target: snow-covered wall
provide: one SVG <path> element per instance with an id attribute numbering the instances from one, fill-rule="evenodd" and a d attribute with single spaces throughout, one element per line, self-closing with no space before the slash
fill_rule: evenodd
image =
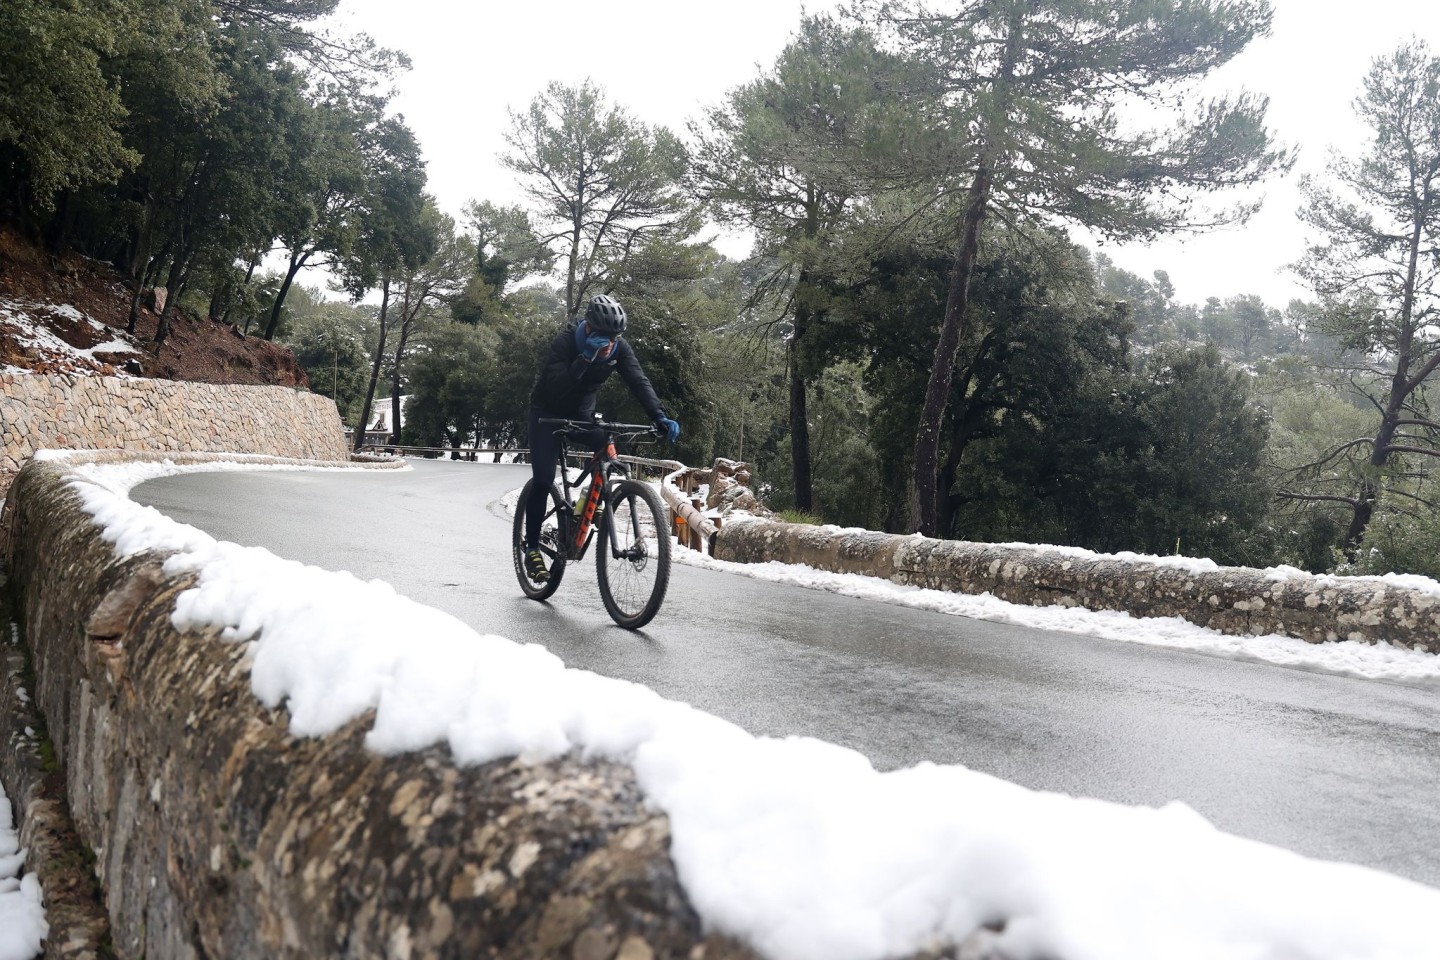
<path id="1" fill-rule="evenodd" d="M 853 960 L 954 957 L 1152 960 L 1156 957 L 1438 960 L 1432 918 L 1440 914 L 1440 891 L 1353 865 L 1316 861 L 1220 832 L 1181 802 L 1154 809 L 1035 792 L 956 765 L 878 772 L 860 753 L 804 737 L 764 738 L 633 683 L 568 668 L 545 648 L 478 632 L 389 588 L 215 539 L 131 501 L 125 492 L 144 478 L 197 469 L 359 469 L 342 464 L 115 452 L 42 454 L 23 469 L 6 504 L 14 536 L 1 538 L 36 674 L 15 697 L 42 707 L 67 798 L 101 885 L 114 932 L 89 953 L 54 907 L 54 881 L 43 877 L 50 956 L 196 960 L 200 957 L 519 958 Z M 0 741 L 12 738 L 0 709 Z"/>
<path id="2" fill-rule="evenodd" d="M 1419 577 L 1353 577 L 1313 576 L 1292 568 L 1258 569 L 1221 567 L 1207 560 L 1098 554 L 1071 548 L 939 540 L 767 521 L 726 524 L 716 536 L 713 549 L 716 559 L 752 563 L 777 562 L 877 577 L 905 585 L 966 594 L 988 594 L 1013 603 L 1119 611 L 1139 617 L 1176 617 L 1228 634 L 1289 636 L 1312 642 L 1347 640 L 1395 645 L 1440 654 L 1440 583 Z"/>
<path id="3" fill-rule="evenodd" d="M 176 629 L 176 596 L 196 583 L 195 573 L 168 574 L 154 551 L 119 557 L 71 484 L 80 460 L 107 459 L 105 455 L 32 460 L 17 477 L 6 504 L 10 537 L 1 544 L 36 678 L 32 696 L 45 717 L 77 832 L 93 854 L 119 958 L 436 957 L 705 957 L 717 960 L 754 960 L 753 952 L 718 934 L 705 935 L 679 884 L 669 853 L 670 822 L 644 801 L 630 767 L 571 754 L 546 762 L 499 761 L 459 767 L 442 746 L 385 757 L 365 748 L 373 710 L 325 737 L 294 737 L 286 708 L 266 708 L 251 690 L 251 644 L 226 641 L 217 630 Z M 71 934 L 51 915 L 52 944 Z"/>
<path id="4" fill-rule="evenodd" d="M 0 371 L 0 499 L 4 498 L 13 477 L 35 451 L 44 448 L 231 452 L 334 461 L 347 459 L 343 427 L 332 399 L 286 387 L 219 385 L 136 378 L 62 376 Z"/>

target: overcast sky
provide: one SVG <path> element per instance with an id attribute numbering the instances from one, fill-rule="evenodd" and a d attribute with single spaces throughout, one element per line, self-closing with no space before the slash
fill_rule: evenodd
<path id="1" fill-rule="evenodd" d="M 669 0 L 552 0 L 504 5 L 457 0 L 342 0 L 339 23 L 410 55 L 414 68 L 399 79 L 396 106 L 417 134 L 427 159 L 430 190 L 453 216 L 468 198 L 520 202 L 513 176 L 498 164 L 510 108 L 523 109 L 551 79 L 574 85 L 589 77 L 640 120 L 684 132 L 686 122 L 772 62 L 798 23 L 802 4 L 796 0 L 737 0 L 706 4 Z M 1147 276 L 1156 269 L 1168 269 L 1181 301 L 1199 303 L 1207 297 L 1256 292 L 1277 307 L 1306 292 L 1283 268 L 1302 253 L 1305 236 L 1294 215 L 1301 201 L 1295 182 L 1303 172 L 1322 172 L 1330 146 L 1354 154 L 1363 134 L 1349 108 L 1372 58 L 1417 35 L 1440 50 L 1440 2 L 1424 0 L 1273 0 L 1276 16 L 1272 37 L 1256 42 L 1215 78 L 1226 86 L 1251 89 L 1271 97 L 1271 124 L 1283 140 L 1300 148 L 1300 159 L 1292 175 L 1265 188 L 1266 207 L 1247 226 L 1197 237 L 1102 249 L 1124 267 Z M 742 240 L 724 237 L 718 246 L 730 256 L 743 256 L 748 248 Z M 836 0 L 812 0 L 804 5 L 811 13 L 833 8 Z"/>

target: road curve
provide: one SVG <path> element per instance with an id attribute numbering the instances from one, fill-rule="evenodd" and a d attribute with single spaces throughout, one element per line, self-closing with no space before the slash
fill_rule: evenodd
<path id="1" fill-rule="evenodd" d="M 131 496 L 220 539 L 267 548 L 283 557 L 386 581 L 416 600 L 444 609 L 477 629 L 547 646 L 569 665 L 631 680 L 736 722 L 757 735 L 808 735 L 855 748 L 884 770 L 920 762 L 959 763 L 1030 787 L 1136 804 L 1184 801 L 1222 829 L 1308 855 L 1365 864 L 1440 887 L 1440 718 L 1434 691 L 947 616 L 677 565 L 664 609 L 646 631 L 631 633 L 612 626 L 600 603 L 591 558 L 572 568 L 556 597 L 544 604 L 523 599 L 515 582 L 509 551 L 510 519 L 497 501 L 525 481 L 527 467 L 418 461 L 409 471 L 190 474 L 144 482 Z"/>

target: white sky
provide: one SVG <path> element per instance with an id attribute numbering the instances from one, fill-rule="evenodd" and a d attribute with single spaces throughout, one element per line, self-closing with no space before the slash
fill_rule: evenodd
<path id="1" fill-rule="evenodd" d="M 475 631 L 452 617 L 399 596 L 391 586 L 284 560 L 264 550 L 222 543 L 128 499 L 128 490 L 142 479 L 196 469 L 154 463 L 79 467 L 70 483 L 119 557 L 154 549 L 167 552 L 166 573 L 197 572 L 198 583 L 178 597 L 172 621 L 178 629 L 219 629 L 224 640 L 246 643 L 252 692 L 268 707 L 287 704 L 293 735 L 325 736 L 373 708 L 376 716 L 365 745 L 387 755 L 446 742 L 458 764 L 478 764 L 509 755 L 537 761 L 572 751 L 631 765 L 647 801 L 667 813 L 678 876 L 706 929 L 736 936 L 773 960 L 878 960 L 968 938 L 986 919 L 1007 918 L 1006 930 L 988 942 L 997 954 L 1149 960 L 1156 956 L 1236 960 L 1264 957 L 1438 960 L 1432 919 L 1440 910 L 1440 891 L 1359 866 L 1314 860 L 1221 832 L 1180 801 L 1149 809 L 1029 790 L 963 767 L 926 764 L 881 774 L 854 751 L 809 738 L 762 738 L 636 684 L 570 668 L 541 647 Z M 17 960 L 25 960 L 35 934 L 5 936 L 0 928 L 0 952 L 10 939 Z M 199 469 L 245 469 L 243 464 L 207 464 Z"/>
<path id="2" fill-rule="evenodd" d="M 510 108 L 521 109 L 552 79 L 573 85 L 589 77 L 640 120 L 684 132 L 685 123 L 773 60 L 800 19 L 800 0 L 733 0 L 725 4 L 678 3 L 673 0 L 622 0 L 605 3 L 553 0 L 540 4 L 483 4 L 457 0 L 343 0 L 338 22 L 411 55 L 415 68 L 400 79 L 396 107 L 415 130 L 427 157 L 431 191 L 452 215 L 470 198 L 520 202 L 512 175 L 498 164 Z M 1416 34 L 1440 49 L 1440 4 L 1430 0 L 1275 0 L 1274 36 L 1255 44 L 1220 74 L 1229 86 L 1244 86 L 1272 97 L 1271 124 L 1284 140 L 1302 148 L 1294 174 L 1268 187 L 1266 207 L 1248 226 L 1207 236 L 1140 246 L 1104 248 L 1121 266 L 1147 276 L 1155 269 L 1168 269 L 1182 301 L 1199 303 L 1209 296 L 1257 293 L 1279 307 L 1305 291 L 1282 269 L 1303 252 L 1303 233 L 1294 216 L 1301 199 L 1295 185 L 1301 173 L 1322 171 L 1330 144 L 1355 153 L 1361 134 L 1348 107 L 1372 58 Z M 743 257 L 748 245 L 733 238 L 719 243 L 726 254 Z M 838 6 L 836 0 L 811 0 L 803 6 L 815 13 Z"/>

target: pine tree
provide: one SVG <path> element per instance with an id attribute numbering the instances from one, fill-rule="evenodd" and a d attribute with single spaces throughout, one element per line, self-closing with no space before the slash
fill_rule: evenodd
<path id="1" fill-rule="evenodd" d="M 1380 418 L 1373 435 L 1342 444 L 1303 469 L 1300 481 L 1282 495 L 1298 501 L 1341 503 L 1352 514 L 1344 540 L 1345 553 L 1353 558 L 1385 496 L 1397 494 L 1432 512 L 1436 506 L 1392 484 L 1388 475 L 1397 462 L 1413 461 L 1427 475 L 1440 459 L 1440 426 L 1426 404 L 1425 388 L 1440 367 L 1440 153 L 1440 58 L 1418 39 L 1375 61 L 1354 106 L 1372 133 L 1369 150 L 1357 161 L 1337 157 L 1328 170 L 1335 187 L 1309 177 L 1303 184 L 1307 201 L 1300 217 L 1323 235 L 1298 266 L 1321 299 L 1321 331 L 1339 337 L 1355 359 L 1349 380 L 1363 391 Z M 1329 476 L 1352 486 L 1341 492 L 1324 483 Z"/>
<path id="2" fill-rule="evenodd" d="M 1180 228 L 1213 225 L 1245 216 L 1249 208 L 1206 209 L 1195 204 L 1205 193 L 1256 182 L 1290 163 L 1263 126 L 1267 102 L 1252 95 L 1197 101 L 1194 84 L 1270 29 L 1271 9 L 1265 0 L 966 0 L 939 8 L 910 0 L 872 0 L 859 8 L 921 71 L 909 102 L 929 125 L 946 133 L 952 146 L 944 169 L 916 172 L 933 180 L 937 191 L 963 195 L 946 307 L 915 439 L 915 518 L 919 531 L 935 536 L 944 528 L 938 485 L 943 439 L 942 426 L 969 303 L 969 289 L 987 217 L 1018 225 L 1068 219 L 1117 238 L 1145 238 Z M 1133 121 L 1155 116 L 1156 128 L 1134 132 Z"/>

